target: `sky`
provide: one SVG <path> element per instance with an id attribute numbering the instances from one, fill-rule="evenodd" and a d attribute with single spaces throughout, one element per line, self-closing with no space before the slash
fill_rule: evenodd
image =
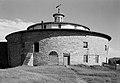
<path id="1" fill-rule="evenodd" d="M 112 39 L 110 42 L 109 56 L 107 57 L 120 57 L 120 0 L 0 0 L 0 41 L 6 41 L 5 38 L 5 36 L 12 32 L 14 32 L 22 30 L 26 30 L 27 27 L 31 25 L 36 23 L 40 23 L 42 21 L 46 22 L 50 21 L 49 22 L 53 21 L 53 19 L 52 15 L 57 12 L 57 9 L 55 7 L 60 4 L 62 4 L 60 8 L 62 13 L 65 15 L 64 21 L 67 22 L 75 23 L 83 25 L 89 27 L 91 30 L 92 31 L 103 33 L 108 35 L 112 37 Z"/>

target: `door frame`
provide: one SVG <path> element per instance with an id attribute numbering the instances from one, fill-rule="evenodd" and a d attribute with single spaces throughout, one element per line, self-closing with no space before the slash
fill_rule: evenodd
<path id="1" fill-rule="evenodd" d="M 70 53 L 63 53 L 63 65 L 65 65 L 65 63 L 64 58 L 67 57 L 67 65 L 70 65 Z"/>

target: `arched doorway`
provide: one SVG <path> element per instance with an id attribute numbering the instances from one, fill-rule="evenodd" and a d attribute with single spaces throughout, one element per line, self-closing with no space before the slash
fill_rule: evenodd
<path id="1" fill-rule="evenodd" d="M 51 65 L 58 65 L 59 62 L 58 53 L 54 51 L 53 51 L 49 53 L 49 60 L 48 64 Z"/>

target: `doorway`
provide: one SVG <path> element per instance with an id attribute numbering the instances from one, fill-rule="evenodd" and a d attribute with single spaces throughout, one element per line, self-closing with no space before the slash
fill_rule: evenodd
<path id="1" fill-rule="evenodd" d="M 35 42 L 34 45 L 34 52 L 39 52 L 39 42 Z"/>
<path id="2" fill-rule="evenodd" d="M 48 64 L 51 65 L 58 65 L 59 64 L 58 53 L 54 51 L 50 52 L 49 56 L 49 60 Z"/>
<path id="3" fill-rule="evenodd" d="M 63 53 L 63 64 L 67 66 L 68 65 L 70 65 L 70 53 Z"/>

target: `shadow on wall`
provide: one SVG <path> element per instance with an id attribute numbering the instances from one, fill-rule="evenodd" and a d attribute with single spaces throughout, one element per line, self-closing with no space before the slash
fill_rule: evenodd
<path id="1" fill-rule="evenodd" d="M 0 42 L 0 68 L 2 69 L 10 67 L 8 65 L 8 55 L 7 42 Z"/>
<path id="2" fill-rule="evenodd" d="M 26 57 L 24 54 L 23 56 L 23 60 L 21 61 L 21 65 L 24 65 L 35 66 L 48 65 L 48 61 L 47 63 L 48 59 L 48 57 L 43 54 L 38 52 L 33 52 L 35 53 L 27 53 Z"/>

